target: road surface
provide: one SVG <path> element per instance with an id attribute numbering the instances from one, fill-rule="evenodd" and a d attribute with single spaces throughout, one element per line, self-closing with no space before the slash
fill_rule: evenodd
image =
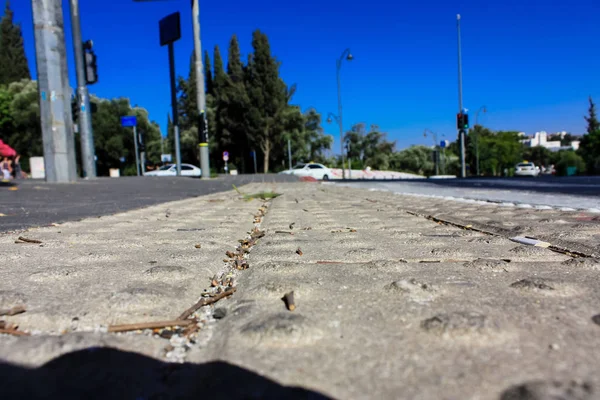
<path id="1" fill-rule="evenodd" d="M 151 205 L 214 193 L 233 189 L 232 185 L 239 186 L 254 182 L 296 182 L 296 177 L 285 175 L 260 175 L 244 175 L 223 177 L 206 181 L 192 178 L 150 177 L 140 177 L 104 178 L 68 184 L 49 184 L 42 181 L 28 180 L 20 182 L 18 186 L 0 185 L 0 232 L 12 231 L 67 221 L 77 220 L 86 217 L 108 215 Z"/>
<path id="2" fill-rule="evenodd" d="M 461 179 L 430 179 L 403 181 L 360 181 L 340 183 L 352 187 L 388 191 L 427 197 L 437 197 L 452 198 L 464 201 L 484 201 L 504 203 L 508 206 L 513 205 L 521 207 L 546 207 L 581 210 L 600 212 L 600 177 L 542 177 L 538 178 L 483 178 Z"/>

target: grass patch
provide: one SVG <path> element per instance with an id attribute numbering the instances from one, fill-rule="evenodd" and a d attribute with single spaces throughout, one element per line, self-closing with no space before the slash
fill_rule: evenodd
<path id="1" fill-rule="evenodd" d="M 235 191 L 242 196 L 245 201 L 250 201 L 256 199 L 266 200 L 270 200 L 280 196 L 283 194 L 276 193 L 271 191 L 267 192 L 260 192 L 252 194 L 247 194 L 242 192 L 234 185 L 232 185 Z"/>

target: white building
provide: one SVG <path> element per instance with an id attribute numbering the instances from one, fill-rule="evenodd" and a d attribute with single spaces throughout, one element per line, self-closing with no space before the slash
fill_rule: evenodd
<path id="1" fill-rule="evenodd" d="M 524 138 L 520 140 L 525 146 L 530 147 L 541 146 L 553 151 L 565 150 L 569 149 L 578 150 L 580 142 L 578 141 L 572 141 L 569 146 L 562 146 L 560 140 L 550 141 L 548 139 L 548 133 L 544 131 L 539 131 L 541 132 L 537 132 L 532 136 L 527 136 L 524 132 L 520 132 L 520 136 Z M 561 135 L 560 136 L 561 139 L 566 136 L 567 132 L 563 131 L 552 135 L 553 136 Z"/>

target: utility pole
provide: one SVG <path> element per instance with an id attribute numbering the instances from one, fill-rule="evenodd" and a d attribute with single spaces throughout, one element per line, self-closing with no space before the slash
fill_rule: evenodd
<path id="1" fill-rule="evenodd" d="M 288 141 L 288 154 L 289 170 L 292 170 L 292 160 L 291 145 L 291 141 L 288 137 L 287 143 Z"/>
<path id="2" fill-rule="evenodd" d="M 59 183 L 76 181 L 77 176 L 72 115 L 70 101 L 70 89 L 68 75 L 64 30 L 63 10 L 61 0 L 32 0 L 33 17 L 39 97 L 46 181 Z"/>
<path id="3" fill-rule="evenodd" d="M 84 178 L 96 178 L 96 173 L 95 153 L 93 136 L 90 103 L 85 73 L 84 45 L 82 40 L 80 19 L 79 6 L 79 0 L 70 0 L 70 6 L 71 20 L 77 83 L 77 104 L 79 108 L 79 131 L 81 142 L 81 152 L 83 175 Z"/>
<path id="4" fill-rule="evenodd" d="M 168 48 L 170 71 L 171 96 L 172 114 L 172 118 L 175 140 L 176 171 L 177 176 L 181 176 L 181 162 L 180 141 L 179 126 L 178 121 L 177 98 L 176 89 L 175 66 L 174 48 L 174 44 L 172 42 L 168 44 Z M 205 173 L 203 169 L 202 174 L 203 176 Z"/>
<path id="5" fill-rule="evenodd" d="M 463 113 L 462 71 L 461 39 L 461 34 L 460 25 L 461 17 L 459 13 L 457 16 L 457 27 L 458 49 L 458 80 L 459 102 L 459 113 Z M 464 129 L 459 129 L 460 160 L 461 162 L 461 177 L 466 178 L 465 148 L 465 135 L 466 133 Z"/>
<path id="6" fill-rule="evenodd" d="M 137 128 L 134 124 L 133 129 L 133 136 L 135 153 L 136 167 L 137 176 L 140 176 L 140 163 L 139 159 L 138 142 Z"/>
<path id="7" fill-rule="evenodd" d="M 337 121 L 339 125 L 340 135 L 340 142 L 342 162 L 341 164 L 342 168 L 342 178 L 345 179 L 345 165 L 344 148 L 342 110 L 341 83 L 340 73 L 341 69 L 342 63 L 345 59 L 349 61 L 353 59 L 350 49 L 346 49 L 339 58 L 336 63 L 337 88 L 338 98 L 338 116 Z"/>
<path id="8" fill-rule="evenodd" d="M 198 110 L 199 114 L 198 128 L 200 141 L 199 145 L 200 161 L 200 167 L 202 171 L 201 179 L 210 179 L 209 149 L 208 146 L 208 126 L 206 117 L 205 92 L 205 78 L 202 60 L 201 37 L 199 9 L 199 0 L 192 0 L 193 31 L 194 37 L 195 59 Z"/>

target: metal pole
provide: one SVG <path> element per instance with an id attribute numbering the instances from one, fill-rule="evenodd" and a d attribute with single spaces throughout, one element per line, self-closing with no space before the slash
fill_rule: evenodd
<path id="1" fill-rule="evenodd" d="M 347 151 L 348 165 L 348 178 L 351 179 L 351 160 L 350 151 L 351 145 L 349 140 L 347 143 L 348 147 Z"/>
<path id="2" fill-rule="evenodd" d="M 174 127 L 176 162 L 176 171 L 177 176 L 181 176 L 181 165 L 180 142 L 178 121 L 177 100 L 175 73 L 174 46 L 172 42 L 168 44 L 168 46 L 170 73 L 171 95 L 172 117 L 173 129 Z M 205 173 L 205 169 L 202 172 L 203 176 Z"/>
<path id="3" fill-rule="evenodd" d="M 252 152 L 253 156 L 254 166 L 254 170 L 255 172 L 253 173 L 257 174 L 257 164 L 256 151 L 254 151 Z"/>
<path id="4" fill-rule="evenodd" d="M 133 126 L 133 130 L 134 148 L 135 152 L 136 168 L 137 176 L 140 176 L 139 160 L 138 145 L 137 129 L 136 126 Z"/>
<path id="5" fill-rule="evenodd" d="M 33 17 L 40 112 L 43 142 L 45 173 L 47 182 L 71 182 L 76 181 L 77 175 L 72 115 L 70 103 L 71 91 L 69 83 L 66 54 L 64 31 L 63 9 L 61 0 L 32 0 Z"/>
<path id="6" fill-rule="evenodd" d="M 461 38 L 460 23 L 461 17 L 459 13 L 457 16 L 457 27 L 458 49 L 458 80 L 459 102 L 459 113 L 463 113 L 463 103 L 462 80 L 462 66 L 461 43 Z M 465 148 L 465 133 L 464 129 L 460 129 L 459 132 L 460 152 L 461 170 L 461 176 L 462 178 L 466 177 Z"/>
<path id="7" fill-rule="evenodd" d="M 85 65 L 83 43 L 81 35 L 81 31 L 79 7 L 79 0 L 71 0 L 70 5 L 72 32 L 76 70 L 77 88 L 77 100 L 79 108 L 79 131 L 81 142 L 81 152 L 83 175 L 86 178 L 96 178 L 96 166 L 94 156 L 95 153 L 93 135 L 89 95 L 86 83 L 85 74 Z"/>
<path id="8" fill-rule="evenodd" d="M 345 171 L 344 166 L 345 162 L 344 155 L 344 148 L 342 114 L 341 86 L 340 76 L 340 72 L 342 60 L 337 60 L 336 69 L 337 67 L 337 80 L 338 102 L 338 122 L 340 134 L 340 140 L 342 163 L 342 178 L 345 179 Z"/>
<path id="9" fill-rule="evenodd" d="M 288 156 L 289 166 L 289 170 L 292 170 L 292 160 L 291 145 L 291 141 L 292 140 L 288 139 Z"/>
<path id="10" fill-rule="evenodd" d="M 199 116 L 199 127 L 200 141 L 199 145 L 200 151 L 200 167 L 202 171 L 201 179 L 210 179 L 209 149 L 208 144 L 208 127 L 205 110 L 206 109 L 205 100 L 205 78 L 202 60 L 201 37 L 199 10 L 199 0 L 192 0 L 193 31 L 194 37 L 195 61 L 196 77 L 197 100 Z"/>

